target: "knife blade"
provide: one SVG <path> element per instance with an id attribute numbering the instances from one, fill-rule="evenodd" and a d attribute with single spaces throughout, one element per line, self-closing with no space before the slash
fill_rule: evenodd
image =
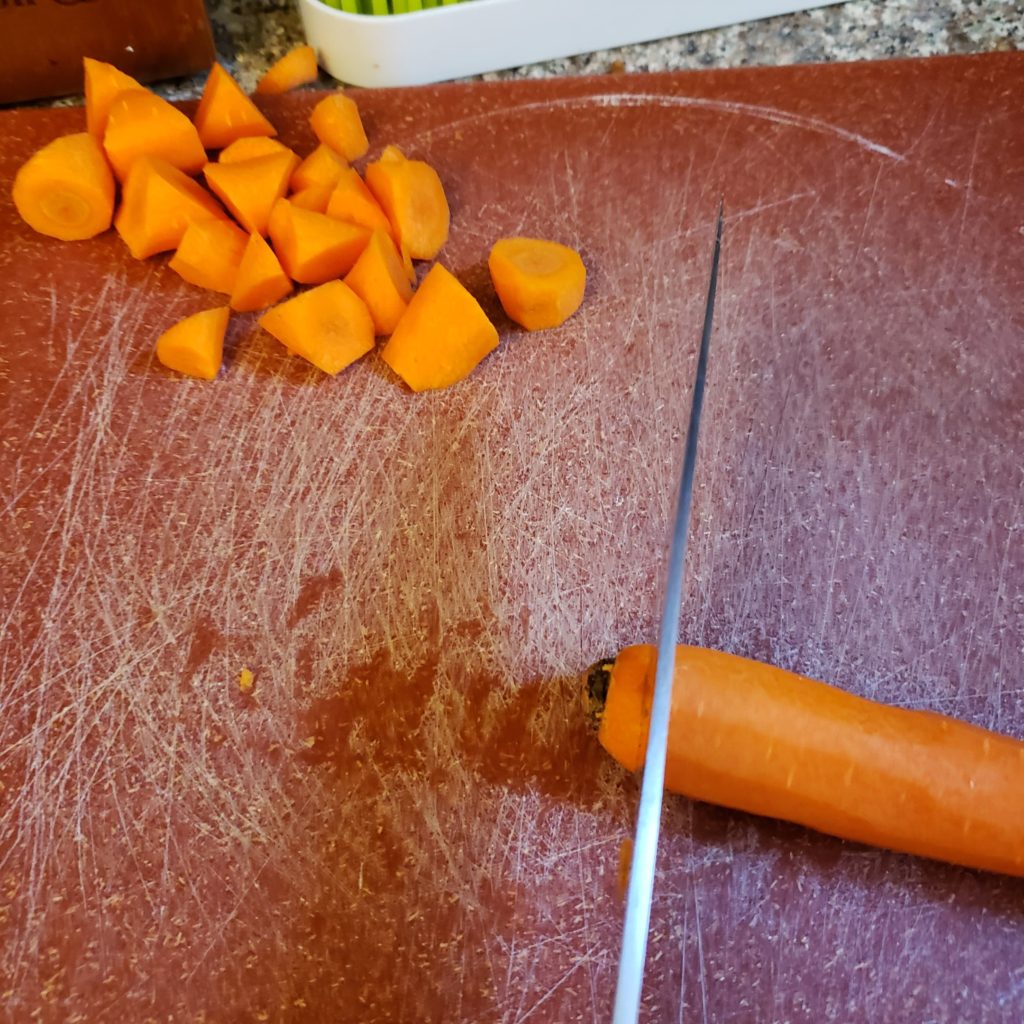
<path id="1" fill-rule="evenodd" d="M 702 334 L 695 375 L 688 428 L 669 551 L 668 573 L 659 636 L 658 658 L 629 884 L 612 1024 L 635 1024 L 639 1012 L 650 919 L 663 794 L 667 741 L 684 571 L 698 443 L 720 259 L 724 214 L 724 198 L 719 207 Z"/>

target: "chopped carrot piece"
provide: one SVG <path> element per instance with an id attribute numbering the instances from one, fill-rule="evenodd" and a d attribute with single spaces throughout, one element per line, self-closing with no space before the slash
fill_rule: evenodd
<path id="1" fill-rule="evenodd" d="M 294 353 L 303 357 L 328 374 L 334 375 L 372 349 L 374 344 L 373 324 L 370 315 L 361 299 L 342 281 L 330 281 L 295 297 L 265 313 L 259 321 L 261 326 Z"/>
<path id="2" fill-rule="evenodd" d="M 135 258 L 142 259 L 159 252 L 177 249 L 190 223 L 217 218 L 226 219 L 224 212 L 214 199 L 195 181 L 165 161 L 154 157 L 142 157 L 134 163 L 123 188 L 122 202 L 114 221 L 114 226 Z"/>
<path id="3" fill-rule="evenodd" d="M 271 305 L 285 297 L 292 289 L 292 282 L 284 272 L 278 259 L 269 245 L 260 234 L 251 233 L 238 270 L 230 302 L 231 307 L 240 312 L 258 310 Z"/>
<path id="4" fill-rule="evenodd" d="M 343 275 L 351 269 L 368 242 L 370 235 L 369 230 L 360 226 L 338 222 L 324 215 L 293 206 L 288 200 L 282 199 L 276 203 L 269 222 L 269 232 L 276 253 L 286 273 L 294 280 L 301 283 L 318 284 Z"/>
<path id="5" fill-rule="evenodd" d="M 327 145 L 321 144 L 308 156 L 301 163 L 293 174 L 290 186 L 293 191 L 300 191 L 314 184 L 334 186 L 348 166 L 346 161 Z"/>
<path id="6" fill-rule="evenodd" d="M 213 192 L 221 199 L 241 225 L 248 231 L 266 235 L 271 210 L 276 202 L 285 195 L 292 172 L 298 159 L 289 149 L 282 153 L 228 164 L 209 163 L 204 170 L 206 181 Z"/>
<path id="7" fill-rule="evenodd" d="M 368 140 L 362 124 L 357 105 L 351 98 L 341 93 L 336 93 L 323 99 L 315 106 L 310 118 L 310 124 L 319 141 L 332 148 L 347 160 L 352 161 L 362 157 L 368 151 Z"/>
<path id="8" fill-rule="evenodd" d="M 579 308 L 584 294 L 586 278 L 585 267 L 578 253 L 559 243 L 531 238 L 518 237 L 499 240 L 492 248 L 488 261 L 491 277 L 504 310 L 512 320 L 530 331 L 559 326 Z"/>
<path id="9" fill-rule="evenodd" d="M 393 237 L 394 230 L 388 218 L 370 190 L 356 171 L 347 167 L 340 177 L 327 206 L 327 215 L 339 220 L 362 225 L 372 230 L 383 230 Z"/>
<path id="10" fill-rule="evenodd" d="M 222 150 L 218 157 L 218 162 L 223 164 L 239 162 L 250 159 L 292 151 L 275 139 L 263 136 L 250 136 L 237 139 Z"/>
<path id="11" fill-rule="evenodd" d="M 83 60 L 85 101 L 87 124 L 87 131 L 99 141 L 103 139 L 110 107 L 114 100 L 120 93 L 131 90 L 144 90 L 144 86 L 135 79 L 121 71 L 111 64 L 86 57 Z"/>
<path id="12" fill-rule="evenodd" d="M 187 281 L 200 287 L 231 294 L 234 288 L 239 268 L 248 240 L 247 235 L 226 219 L 190 222 L 168 266 Z"/>
<path id="13" fill-rule="evenodd" d="M 466 377 L 498 343 L 497 331 L 475 299 L 453 275 L 440 264 L 435 264 L 423 281 L 381 352 L 383 360 L 415 391 L 446 387 Z"/>
<path id="14" fill-rule="evenodd" d="M 304 84 L 315 82 L 318 77 L 318 65 L 315 51 L 311 46 L 302 45 L 294 48 L 274 63 L 262 77 L 255 90 L 257 95 L 273 95 L 285 92 Z"/>
<path id="15" fill-rule="evenodd" d="M 197 131 L 186 115 L 165 100 L 146 90 L 130 90 L 120 93 L 111 103 L 103 140 L 104 149 L 118 179 L 124 181 L 134 161 L 143 156 L 159 157 L 188 174 L 195 174 L 206 164 L 207 157 Z"/>
<path id="16" fill-rule="evenodd" d="M 103 151 L 96 139 L 89 133 L 77 133 L 58 138 L 41 148 L 22 165 L 15 178 L 12 195 L 18 213 L 35 231 L 66 241 L 88 239 L 110 228 L 114 208 L 115 182 Z"/>
<path id="17" fill-rule="evenodd" d="M 158 339 L 156 349 L 157 358 L 162 364 L 175 371 L 198 378 L 210 380 L 215 378 L 221 366 L 223 353 L 223 341 L 230 313 L 229 307 L 219 307 L 194 314 L 174 325 Z"/>
<path id="18" fill-rule="evenodd" d="M 443 187 L 435 170 L 423 161 L 406 159 L 395 147 L 389 147 L 378 161 L 369 164 L 366 169 L 366 182 L 390 221 L 400 242 L 405 243 L 411 256 L 417 259 L 433 259 L 447 240 L 449 231 L 450 213 Z"/>
<path id="19" fill-rule="evenodd" d="M 383 231 L 375 230 L 363 252 L 345 278 L 345 282 L 366 304 L 374 323 L 376 335 L 390 335 L 404 313 L 413 293 L 399 254 L 390 236 Z"/>
<path id="20" fill-rule="evenodd" d="M 215 63 L 210 71 L 194 121 L 203 145 L 211 149 L 220 149 L 243 137 L 277 135 L 276 129 L 242 90 L 229 73 L 219 64 Z"/>
<path id="21" fill-rule="evenodd" d="M 292 205 L 319 213 L 325 213 L 333 190 L 330 186 L 313 184 L 293 194 L 287 198 Z"/>

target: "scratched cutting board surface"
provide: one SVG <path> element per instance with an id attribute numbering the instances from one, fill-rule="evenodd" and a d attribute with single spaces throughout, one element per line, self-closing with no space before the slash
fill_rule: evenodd
<path id="1" fill-rule="evenodd" d="M 767 660 L 884 701 L 936 709 L 1024 737 L 1024 376 L 1020 354 L 1024 284 L 1024 58 L 999 55 L 936 61 L 473 85 L 359 94 L 374 153 L 390 141 L 436 164 L 452 199 L 453 229 L 442 259 L 475 289 L 501 329 L 502 345 L 469 380 L 440 394 L 410 395 L 374 355 L 332 380 L 306 368 L 242 316 L 232 323 L 224 372 L 214 384 L 181 380 L 154 362 L 154 338 L 173 321 L 212 302 L 157 261 L 133 262 L 114 236 L 66 246 L 32 235 L 0 196 L 0 937 L 0 1016 L 13 1021 L 593 1021 L 607 1019 L 619 947 L 618 849 L 633 823 L 638 783 L 606 758 L 582 722 L 577 677 L 593 660 L 656 634 L 666 533 L 685 426 L 718 197 L 724 191 L 728 216 L 682 625 L 684 639 Z M 1014 1021 L 1024 1019 L 1024 883 L 875 850 L 671 796 L 666 802 L 643 1013 L 645 1021 Z M 501 316 L 483 267 L 492 240 L 513 232 L 553 237 L 580 248 L 590 272 L 584 308 L 560 330 L 526 336 Z M 0 114 L 0 180 L 53 135 L 81 128 L 81 110 Z M 285 140 L 308 152 L 309 92 L 266 104 Z M 250 696 L 237 686 L 243 666 L 256 675 Z"/>

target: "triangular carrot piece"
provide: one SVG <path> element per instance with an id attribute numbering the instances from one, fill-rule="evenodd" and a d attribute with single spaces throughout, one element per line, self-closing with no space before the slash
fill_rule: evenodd
<path id="1" fill-rule="evenodd" d="M 351 168 L 346 168 L 340 177 L 328 203 L 326 211 L 327 215 L 338 220 L 362 225 L 372 230 L 382 230 L 393 238 L 395 233 L 391 223 L 378 202 L 357 172 Z"/>
<path id="2" fill-rule="evenodd" d="M 320 213 L 325 213 L 333 190 L 331 186 L 313 184 L 293 194 L 287 198 L 291 204 L 300 208 Z"/>
<path id="3" fill-rule="evenodd" d="M 316 54 L 311 46 L 303 45 L 294 48 L 272 65 L 259 81 L 255 91 L 259 95 L 280 94 L 302 85 L 316 81 L 318 77 L 318 68 Z"/>
<path id="4" fill-rule="evenodd" d="M 341 93 L 336 93 L 321 100 L 315 107 L 310 116 L 310 124 L 319 141 L 330 147 L 350 162 L 364 156 L 368 149 L 368 142 L 356 103 L 349 97 Z"/>
<path id="5" fill-rule="evenodd" d="M 200 287 L 231 294 L 233 290 L 241 261 L 248 242 L 247 235 L 227 219 L 219 219 L 193 222 L 189 224 L 175 253 L 168 266 L 187 281 Z"/>
<path id="6" fill-rule="evenodd" d="M 220 64 L 215 63 L 208 77 L 200 103 L 194 118 L 194 122 L 204 146 L 210 149 L 219 149 L 242 137 L 259 136 L 273 136 L 278 133 L 274 127 Z"/>
<path id="7" fill-rule="evenodd" d="M 343 275 L 351 269 L 367 244 L 370 236 L 369 230 L 361 226 L 339 222 L 321 214 L 296 207 L 282 198 L 275 205 L 269 224 L 269 230 L 274 249 L 286 273 L 294 280 L 301 283 L 318 284 Z"/>
<path id="8" fill-rule="evenodd" d="M 124 185 L 121 205 L 114 220 L 115 229 L 125 242 L 134 257 L 142 259 L 159 252 L 177 249 L 188 226 L 192 222 L 219 218 L 226 221 L 224 212 L 211 195 L 196 182 L 163 160 L 152 157 L 141 157 L 133 165 Z"/>
<path id="9" fill-rule="evenodd" d="M 281 143 L 272 138 L 259 136 L 239 138 L 222 150 L 217 158 L 219 163 L 233 163 L 284 152 L 292 152 Z"/>
<path id="10" fill-rule="evenodd" d="M 347 162 L 337 153 L 328 146 L 321 144 L 308 156 L 301 163 L 293 174 L 290 186 L 292 191 L 298 192 L 314 184 L 335 186 L 342 174 L 348 167 Z"/>
<path id="11" fill-rule="evenodd" d="M 248 231 L 265 235 L 271 210 L 278 199 L 285 195 L 290 177 L 299 159 L 289 149 L 282 153 L 228 164 L 210 163 L 203 169 L 208 186 L 225 204 L 241 225 Z"/>
<path id="12" fill-rule="evenodd" d="M 284 272 L 278 259 L 266 241 L 259 234 L 253 233 L 249 238 L 236 278 L 230 302 L 231 307 L 241 313 L 264 308 L 277 302 L 292 290 L 292 283 Z"/>
<path id="13" fill-rule="evenodd" d="M 161 335 L 157 342 L 156 353 L 158 360 L 170 369 L 195 377 L 210 380 L 215 378 L 222 362 L 224 336 L 231 311 L 226 307 L 219 307 L 194 314 L 177 323 Z"/>
<path id="14" fill-rule="evenodd" d="M 144 155 L 161 158 L 187 174 L 196 174 L 208 159 L 195 127 L 185 114 L 154 93 L 140 89 L 120 92 L 111 103 L 102 143 L 115 173 L 120 180 L 124 181 L 133 162 Z"/>
<path id="15" fill-rule="evenodd" d="M 345 279 L 345 283 L 364 301 L 372 317 L 376 335 L 388 335 L 393 332 L 413 295 L 413 291 L 408 279 L 399 254 L 390 236 L 383 231 L 377 230 Z"/>
<path id="16" fill-rule="evenodd" d="M 111 64 L 85 57 L 83 61 L 85 102 L 88 133 L 102 141 L 111 104 L 120 93 L 129 90 L 145 90 L 137 80 L 121 71 Z"/>

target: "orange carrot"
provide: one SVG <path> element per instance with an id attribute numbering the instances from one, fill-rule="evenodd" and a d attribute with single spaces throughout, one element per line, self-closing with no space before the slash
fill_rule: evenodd
<path id="1" fill-rule="evenodd" d="M 327 205 L 327 215 L 339 220 L 362 225 L 372 230 L 383 230 L 394 238 L 394 230 L 388 218 L 372 193 L 355 170 L 347 167 L 340 176 Z"/>
<path id="2" fill-rule="evenodd" d="M 318 77 L 318 68 L 316 55 L 314 49 L 306 44 L 294 48 L 273 64 L 261 78 L 255 90 L 257 95 L 275 95 L 288 91 L 304 84 L 315 82 Z"/>
<path id="3" fill-rule="evenodd" d="M 281 300 L 292 290 L 292 282 L 284 272 L 278 259 L 269 245 L 259 234 L 254 233 L 250 236 L 240 264 L 230 302 L 231 308 L 241 312 L 263 309 Z"/>
<path id="4" fill-rule="evenodd" d="M 195 127 L 186 115 L 166 101 L 147 90 L 130 90 L 121 93 L 111 102 L 103 140 L 104 149 L 118 179 L 124 181 L 133 162 L 143 155 L 159 157 L 188 174 L 197 173 L 206 163 L 206 154 Z"/>
<path id="5" fill-rule="evenodd" d="M 453 275 L 440 264 L 435 264 L 423 281 L 381 352 L 382 358 L 414 391 L 445 387 L 466 377 L 498 343 L 497 331 L 475 299 Z"/>
<path id="6" fill-rule="evenodd" d="M 781 669 L 721 652 L 680 646 L 677 650 L 665 780 L 667 789 L 696 799 L 795 822 L 843 838 L 982 869 L 1024 876 L 1024 743 L 935 713 L 884 706 Z M 604 748 L 631 772 L 644 762 L 657 651 L 653 646 L 626 647 L 613 661 L 596 664 L 587 675 L 585 699 Z"/>
<path id="7" fill-rule="evenodd" d="M 530 331 L 559 326 L 580 307 L 585 289 L 586 271 L 580 256 L 572 249 L 554 242 L 522 237 L 501 239 L 492 246 L 488 261 L 491 278 L 506 314 L 514 321 Z"/>
<path id="8" fill-rule="evenodd" d="M 362 227 L 335 221 L 327 216 L 294 206 L 287 200 L 281 199 L 275 205 L 269 221 L 269 232 L 276 253 L 286 273 L 294 280 L 301 283 L 318 284 L 346 274 L 353 266 L 369 240 L 370 232 Z"/>
<path id="9" fill-rule="evenodd" d="M 404 313 L 413 293 L 400 256 L 389 235 L 380 230 L 375 230 L 369 242 L 345 278 L 345 282 L 365 303 L 373 320 L 375 332 L 378 336 L 391 334 Z"/>
<path id="10" fill-rule="evenodd" d="M 210 72 L 194 120 L 200 139 L 207 149 L 222 149 L 239 138 L 257 136 L 273 136 L 277 134 L 276 129 L 243 91 L 227 71 L 219 64 L 215 63 Z"/>
<path id="11" fill-rule="evenodd" d="M 210 188 L 224 203 L 237 220 L 248 231 L 266 235 L 270 213 L 274 205 L 286 192 L 291 174 L 298 159 L 289 149 L 284 152 L 228 164 L 209 163 L 204 170 L 204 175 Z"/>
<path id="12" fill-rule="evenodd" d="M 157 358 L 162 364 L 175 371 L 198 378 L 211 380 L 216 377 L 222 362 L 223 342 L 230 311 L 227 307 L 219 307 L 194 314 L 179 322 L 159 337 L 156 348 Z"/>
<path id="13" fill-rule="evenodd" d="M 104 153 L 96 139 L 90 133 L 78 133 L 58 138 L 37 151 L 17 172 L 12 191 L 13 200 L 20 216 L 37 232 L 66 241 L 88 239 L 110 228 L 114 207 L 115 183 Z"/>
<path id="14" fill-rule="evenodd" d="M 352 161 L 362 157 L 368 151 L 368 142 L 356 103 L 349 97 L 341 93 L 336 93 L 323 99 L 315 106 L 310 118 L 310 124 L 319 141 L 333 149 L 347 160 Z"/>
<path id="15" fill-rule="evenodd" d="M 383 209 L 394 229 L 398 240 L 405 243 L 411 256 L 417 259 L 433 259 L 448 238 L 450 214 L 443 187 L 435 170 L 423 161 L 406 159 L 397 148 L 392 146 L 388 148 L 379 160 L 366 167 L 366 182 Z"/>
<path id="16" fill-rule="evenodd" d="M 116 97 L 122 92 L 132 90 L 144 90 L 143 86 L 135 79 L 110 64 L 86 57 L 83 61 L 85 102 L 87 123 L 87 131 L 99 141 L 103 139 L 110 107 Z"/>
<path id="17" fill-rule="evenodd" d="M 294 206 L 322 214 L 326 212 L 333 189 L 329 186 L 314 184 L 294 193 L 288 197 L 288 201 Z"/>
<path id="18" fill-rule="evenodd" d="M 399 252 L 405 272 L 411 284 L 416 285 L 417 276 L 415 268 L 407 246 L 404 241 L 399 240 Z"/>
<path id="19" fill-rule="evenodd" d="M 175 253 L 168 265 L 187 281 L 200 287 L 229 294 L 233 292 L 242 258 L 248 242 L 247 235 L 225 218 L 193 222 L 189 224 Z"/>
<path id="20" fill-rule="evenodd" d="M 135 258 L 142 259 L 159 252 L 177 249 L 190 223 L 215 218 L 226 219 L 223 209 L 199 184 L 163 160 L 152 157 L 142 157 L 134 163 L 123 188 L 122 202 L 113 224 Z"/>
<path id="21" fill-rule="evenodd" d="M 218 157 L 218 162 L 223 164 L 234 163 L 265 156 L 292 151 L 275 139 L 263 136 L 250 136 L 237 139 L 222 150 Z"/>
<path id="22" fill-rule="evenodd" d="M 340 281 L 331 281 L 295 297 L 271 309 L 260 318 L 260 325 L 294 353 L 303 357 L 325 372 L 334 375 L 372 349 L 374 344 L 373 323 L 364 304 L 347 285 Z"/>
<path id="23" fill-rule="evenodd" d="M 312 185 L 334 186 L 341 175 L 348 167 L 346 161 L 327 145 L 321 144 L 308 156 L 301 163 L 293 174 L 290 187 L 293 191 L 298 192 Z"/>

